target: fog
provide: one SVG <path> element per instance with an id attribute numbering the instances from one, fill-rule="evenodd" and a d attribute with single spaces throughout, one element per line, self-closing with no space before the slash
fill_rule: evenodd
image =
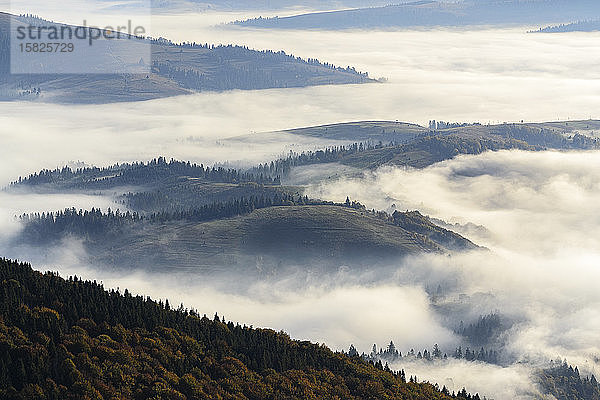
<path id="1" fill-rule="evenodd" d="M 545 34 L 526 34 L 527 27 L 506 29 L 394 31 L 310 32 L 226 29 L 215 24 L 237 18 L 238 14 L 191 14 L 153 15 L 152 27 L 156 33 L 173 39 L 214 43 L 239 43 L 258 49 L 283 49 L 288 52 L 370 72 L 372 76 L 390 78 L 387 84 L 375 84 L 198 94 L 136 103 L 70 106 L 22 102 L 4 103 L 0 108 L 0 156 L 4 160 L 0 175 L 0 183 L 4 184 L 19 175 L 80 160 L 99 165 L 150 158 L 160 155 L 208 163 L 228 161 L 247 165 L 274 158 L 291 149 L 298 150 L 323 146 L 324 142 L 308 143 L 292 136 L 281 143 L 256 143 L 251 151 L 247 146 L 229 147 L 216 141 L 229 137 L 259 132 L 322 124 L 362 120 L 399 120 L 426 125 L 429 119 L 470 122 L 536 121 L 598 117 L 600 84 L 596 46 L 600 33 Z"/>
<path id="2" fill-rule="evenodd" d="M 501 151 L 474 156 L 463 156 L 420 170 L 384 167 L 359 178 L 329 179 L 308 187 L 308 195 L 341 202 L 348 195 L 375 209 L 414 209 L 449 222 L 474 223 L 486 228 L 489 234 L 478 236 L 475 232 L 470 238 L 490 250 L 451 256 L 427 255 L 398 260 L 379 275 L 351 274 L 342 268 L 338 273 L 316 277 L 299 273 L 259 282 L 249 281 L 242 284 L 234 277 L 203 278 L 184 275 L 116 272 L 86 264 L 84 247 L 73 239 L 44 254 L 29 253 L 37 268 L 57 270 L 64 276 L 74 274 L 103 281 L 107 287 L 127 288 L 133 292 L 184 304 L 210 316 L 216 311 L 230 320 L 288 332 L 292 337 L 324 343 L 334 349 L 346 349 L 353 343 L 360 351 L 369 352 L 373 342 L 383 347 L 392 339 L 400 351 L 429 349 L 437 342 L 444 352 L 451 353 L 461 340 L 452 332 L 459 320 L 470 321 L 481 315 L 496 311 L 516 322 L 503 338 L 503 367 L 455 360 L 427 363 L 405 359 L 391 366 L 405 369 L 408 374 L 459 390 L 463 387 L 496 399 L 530 398 L 537 390 L 531 376 L 551 359 L 565 358 L 585 373 L 598 373 L 600 348 L 596 339 L 600 320 L 600 295 L 597 290 L 600 272 L 597 267 L 600 257 L 599 206 L 596 200 L 600 194 L 600 152 L 581 153 Z M 442 286 L 444 296 L 432 303 L 426 288 Z M 458 306 L 460 312 L 444 315 L 444 305 Z M 304 170 L 304 180 L 311 172 Z"/>
<path id="3" fill-rule="evenodd" d="M 457 158 L 419 171 L 385 167 L 357 179 L 328 180 L 309 186 L 307 195 L 341 202 L 347 196 L 377 210 L 414 209 L 451 223 L 473 223 L 485 227 L 487 234 L 469 231 L 469 238 L 491 251 L 452 256 L 422 256 L 390 264 L 385 279 L 338 274 L 321 279 L 309 279 L 302 275 L 248 285 L 238 293 L 233 279 L 205 282 L 185 276 L 149 275 L 143 272 L 119 273 L 86 263 L 82 244 L 72 239 L 46 253 L 35 249 L 19 249 L 36 267 L 103 281 L 107 287 L 129 288 L 133 292 L 184 304 L 209 315 L 216 312 L 230 320 L 289 332 L 292 337 L 327 343 L 333 349 L 347 349 L 351 343 L 367 353 L 374 342 L 382 346 L 393 339 L 400 350 L 429 348 L 436 342 L 449 353 L 460 340 L 432 305 L 426 289 L 443 285 L 447 303 L 466 301 L 466 319 L 497 310 L 518 322 L 509 332 L 504 351 L 517 363 L 502 367 L 451 361 L 437 365 L 410 363 L 396 365 L 443 386 L 450 377 L 456 391 L 464 386 L 496 399 L 526 398 L 533 389 L 528 373 L 551 358 L 565 357 L 585 372 L 597 372 L 600 295 L 597 290 L 600 243 L 600 153 L 502 152 Z M 152 22 L 153 32 L 176 40 L 242 44 L 259 49 L 276 49 L 370 72 L 373 77 L 386 76 L 390 83 L 366 85 L 198 94 L 136 103 L 73 106 L 18 102 L 0 104 L 0 187 L 26 174 L 80 160 L 100 166 L 163 156 L 212 164 L 250 165 L 272 159 L 288 151 L 319 148 L 336 142 L 284 135 L 255 137 L 252 133 L 355 120 L 399 120 L 424 124 L 431 119 L 455 121 L 535 121 L 598 117 L 600 98 L 597 43 L 600 34 L 525 35 L 529 27 L 506 29 L 349 32 L 276 32 L 230 29 L 211 25 L 245 16 L 237 14 L 155 15 Z M 18 253 L 6 243 L 18 228 L 12 216 L 24 212 L 58 210 L 72 205 L 78 208 L 115 207 L 112 197 L 76 194 L 45 196 L 21 193 L 0 195 L 0 248 L 8 255 Z M 303 184 L 324 176 L 320 166 L 295 176 Z M 243 135 L 245 140 L 225 140 Z M 342 176 L 349 169 L 336 168 Z"/>
<path id="4" fill-rule="evenodd" d="M 441 387 L 445 386 L 451 391 L 459 391 L 466 386 L 474 393 L 484 394 L 489 398 L 523 400 L 521 399 L 540 398 L 540 392 L 533 387 L 531 372 L 527 367 L 518 365 L 507 367 L 503 367 L 476 362 L 469 362 L 462 360 L 440 361 L 433 368 L 431 363 L 416 360 L 391 365 L 395 368 L 403 368 L 420 380 L 425 379 L 437 383 Z"/>
<path id="5" fill-rule="evenodd" d="M 600 191 L 598 171 L 600 152 L 576 153 L 503 151 L 475 156 L 464 156 L 421 170 L 383 168 L 360 179 L 344 179 L 324 181 L 309 188 L 308 195 L 341 202 L 347 196 L 360 201 L 370 208 L 393 210 L 417 209 L 426 214 L 454 223 L 471 222 L 486 227 L 489 234 L 478 238 L 475 231 L 470 238 L 492 250 L 488 254 L 475 253 L 451 257 L 427 257 L 409 261 L 403 268 L 415 281 L 450 286 L 451 292 L 468 294 L 487 293 L 494 295 L 489 310 L 497 309 L 522 321 L 510 331 L 506 351 L 520 361 L 536 362 L 563 357 L 589 372 L 598 371 L 597 361 L 600 350 L 595 337 L 599 327 L 600 299 L 596 284 L 600 278 L 599 206 L 597 201 Z M 433 379 L 437 372 L 424 371 L 420 375 Z"/>
<path id="6" fill-rule="evenodd" d="M 18 220 L 18 216 L 33 213 L 52 212 L 66 208 L 89 209 L 93 207 L 99 207 L 103 209 L 108 209 L 109 207 L 113 209 L 119 208 L 123 209 L 123 205 L 117 204 L 112 196 L 106 195 L 82 194 L 39 194 L 17 191 L 19 192 L 0 192 L 0 249 L 2 249 L 4 244 L 13 236 L 18 233 L 21 226 Z"/>

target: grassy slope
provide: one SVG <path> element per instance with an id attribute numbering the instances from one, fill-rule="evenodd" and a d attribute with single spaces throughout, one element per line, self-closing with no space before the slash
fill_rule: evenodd
<path id="1" fill-rule="evenodd" d="M 385 143 L 393 141 L 398 143 L 407 141 L 429 130 L 418 125 L 409 123 L 389 121 L 360 121 L 354 122 L 299 128 L 286 130 L 281 132 L 311 137 L 349 141 L 369 141 L 376 142 L 381 141 Z"/>
<path id="2" fill-rule="evenodd" d="M 310 265 L 315 268 L 341 265 L 345 262 L 355 265 L 362 265 L 374 260 L 382 261 L 389 257 L 445 250 L 442 246 L 425 237 L 430 235 L 434 239 L 439 237 L 439 227 L 419 221 L 421 226 L 418 232 L 407 230 L 362 211 L 338 206 L 319 205 L 275 207 L 257 210 L 247 215 L 200 223 L 174 221 L 158 224 L 145 223 L 127 228 L 121 233 L 87 241 L 87 246 L 95 260 L 122 267 L 191 269 L 208 272 L 225 269 L 240 269 L 250 272 L 270 271 L 284 264 Z M 460 243 L 462 249 L 477 247 L 464 238 L 448 231 L 447 235 L 452 238 L 451 244 Z"/>

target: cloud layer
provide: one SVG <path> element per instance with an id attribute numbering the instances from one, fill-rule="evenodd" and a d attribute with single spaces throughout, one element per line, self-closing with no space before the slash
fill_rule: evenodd
<path id="1" fill-rule="evenodd" d="M 455 302 L 463 294 L 474 300 L 467 304 L 467 318 L 497 310 L 520 321 L 510 332 L 506 351 L 519 361 L 536 362 L 561 356 L 591 372 L 597 371 L 600 296 L 597 289 L 600 248 L 600 171 L 600 153 L 501 152 L 458 158 L 420 171 L 384 168 L 358 179 L 344 179 L 312 186 L 309 195 L 342 202 L 347 195 L 376 209 L 415 209 L 450 222 L 472 222 L 488 229 L 486 236 L 473 231 L 471 238 L 492 251 L 450 257 L 426 256 L 391 264 L 385 279 L 339 275 L 320 280 L 300 275 L 280 280 L 249 284 L 242 289 L 234 277 L 208 282 L 184 277 L 112 272 L 86 264 L 82 245 L 74 240 L 41 255 L 36 249 L 22 249 L 22 254 L 40 266 L 103 281 L 109 287 L 128 287 L 134 292 L 182 303 L 210 314 L 216 311 L 235 321 L 289 331 L 293 337 L 324 342 L 339 350 L 353 343 L 366 352 L 374 341 L 381 345 L 393 339 L 401 350 L 431 346 L 434 342 L 451 349 L 458 340 L 430 303 L 425 288 L 443 285 L 447 292 L 446 302 Z M 155 16 L 153 26 L 155 33 L 178 40 L 245 44 L 258 49 L 277 49 L 342 65 L 350 65 L 390 79 L 389 84 L 201 94 L 132 104 L 73 106 L 18 102 L 1 105 L 0 114 L 0 185 L 42 168 L 51 168 L 78 160 L 100 165 L 164 156 L 207 163 L 224 162 L 251 164 L 271 159 L 287 151 L 323 147 L 327 142 L 290 137 L 253 143 L 223 140 L 248 133 L 365 119 L 386 119 L 425 123 L 430 119 L 482 121 L 546 120 L 597 116 L 600 88 L 596 46 L 599 34 L 527 35 L 524 28 L 501 30 L 450 30 L 375 32 L 278 32 L 214 29 L 211 24 L 228 20 L 232 15 Z M 438 368 L 414 364 L 405 366 L 409 372 L 442 384 L 451 376 L 456 389 L 463 387 L 499 399 L 526 396 L 531 387 L 528 364 L 504 368 L 451 362 Z M 0 195 L 0 225 L 5 233 L 15 232 L 12 215 L 27 211 L 47 211 L 72 206 L 86 208 L 112 205 L 110 197 L 72 196 Z M 311 172 L 305 170 L 299 178 L 306 182 Z M 4 248 L 9 256 L 16 249 Z"/>

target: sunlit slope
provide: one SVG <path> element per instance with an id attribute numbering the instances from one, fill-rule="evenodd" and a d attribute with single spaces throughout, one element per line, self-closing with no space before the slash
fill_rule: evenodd
<path id="1" fill-rule="evenodd" d="M 341 143 L 364 142 L 378 143 L 379 142 L 387 143 L 391 142 L 400 143 L 405 143 L 415 138 L 419 135 L 428 132 L 428 129 L 416 124 L 394 121 L 358 121 L 352 122 L 321 125 L 317 126 L 302 127 L 277 131 L 255 133 L 233 137 L 223 140 L 222 143 L 237 142 L 245 142 L 249 143 L 262 141 L 275 142 L 285 136 L 288 140 L 293 141 L 295 136 L 311 139 L 333 141 Z"/>
<path id="2" fill-rule="evenodd" d="M 600 145 L 596 138 L 580 133 L 580 131 L 587 131 L 600 128 L 599 121 L 581 121 L 572 123 L 523 124 L 481 125 L 473 125 L 462 127 L 438 130 L 403 145 L 379 148 L 348 156 L 342 162 L 349 165 L 367 168 L 372 168 L 382 165 L 408 166 L 418 168 L 422 168 L 454 157 L 461 154 L 478 154 L 488 151 L 507 150 L 514 149 L 536 151 L 549 149 L 564 150 L 576 150 L 597 149 Z"/>

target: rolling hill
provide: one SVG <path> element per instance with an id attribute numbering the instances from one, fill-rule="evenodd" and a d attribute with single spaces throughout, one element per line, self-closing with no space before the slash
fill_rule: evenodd
<path id="1" fill-rule="evenodd" d="M 18 180 L 7 191 L 34 191 L 38 193 L 124 193 L 117 197 L 128 211 L 124 213 L 67 210 L 59 215 L 31 215 L 23 218 L 25 228 L 15 242 L 15 246 L 37 246 L 54 245 L 64 238 L 81 239 L 93 261 L 117 267 L 161 269 L 174 268 L 204 271 L 242 269 L 248 272 L 274 271 L 282 265 L 310 265 L 316 269 L 337 267 L 346 262 L 352 265 L 368 265 L 368 260 L 381 260 L 417 253 L 476 249 L 475 245 L 458 235 L 439 226 L 417 213 L 391 215 L 366 209 L 356 201 L 337 204 L 308 198 L 301 195 L 302 188 L 280 186 L 278 178 L 229 169 L 213 168 L 172 160 L 168 162 L 162 157 L 147 163 L 123 164 L 105 168 L 84 168 L 74 171 L 68 168 L 40 172 Z"/>
<path id="2" fill-rule="evenodd" d="M 256 51 L 245 47 L 188 43 L 176 44 L 164 39 L 146 40 L 141 44 L 136 42 L 138 51 L 143 52 L 139 47 L 145 45 L 149 49 L 145 60 L 139 56 L 128 64 L 122 60 L 130 51 L 130 40 L 118 39 L 99 41 L 89 55 L 98 58 L 97 62 L 89 62 L 86 52 L 84 57 L 76 54 L 56 55 L 53 62 L 70 69 L 63 73 L 52 68 L 52 63 L 48 62 L 44 69 L 47 73 L 23 74 L 10 74 L 10 26 L 42 26 L 46 28 L 64 26 L 52 22 L 0 13 L 0 100 L 26 99 L 70 103 L 102 103 L 144 100 L 204 91 L 222 91 L 235 89 L 250 90 L 344 84 L 356 84 L 373 82 L 366 73 L 360 73 L 351 68 L 341 68 L 314 60 L 307 61 L 280 51 Z M 128 73 L 137 61 L 149 71 L 141 73 Z M 45 62 L 45 56 L 38 55 L 30 63 L 36 68 Z"/>
<path id="3" fill-rule="evenodd" d="M 381 142 L 386 143 L 393 142 L 398 143 L 407 142 L 428 131 L 428 129 L 416 124 L 394 121 L 357 121 L 352 122 L 297 128 L 271 132 L 257 133 L 230 138 L 221 142 L 246 140 L 244 141 L 250 141 L 263 138 L 263 137 L 276 139 L 277 135 L 287 134 L 320 139 L 326 139 L 349 143 L 360 142 L 369 143 L 376 143 Z"/>
<path id="4" fill-rule="evenodd" d="M 221 216 L 199 220 L 184 217 L 154 218 L 138 220 L 127 216 L 102 215 L 67 211 L 59 214 L 26 219 L 24 229 L 11 245 L 15 248 L 22 246 L 34 246 L 42 249 L 48 246 L 55 246 L 64 239 L 79 239 L 84 246 L 91 262 L 120 269 L 176 270 L 202 273 L 225 272 L 240 272 L 247 276 L 284 273 L 288 267 L 300 266 L 315 272 L 336 269 L 342 265 L 370 268 L 389 259 L 426 252 L 446 252 L 478 249 L 476 245 L 459 235 L 433 224 L 429 219 L 417 213 L 396 213 L 393 217 L 368 211 L 357 206 L 347 207 L 339 205 L 313 204 L 303 205 L 269 206 L 231 216 Z"/>

